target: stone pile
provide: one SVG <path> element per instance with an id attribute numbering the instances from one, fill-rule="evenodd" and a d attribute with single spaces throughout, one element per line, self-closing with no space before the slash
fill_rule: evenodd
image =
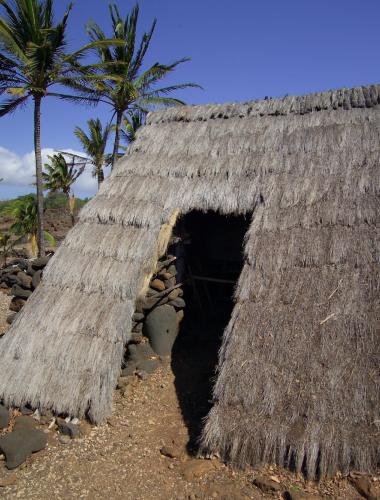
<path id="1" fill-rule="evenodd" d="M 131 339 L 127 347 L 122 373 L 123 377 L 131 375 L 135 373 L 142 374 L 152 373 L 157 369 L 162 358 L 170 357 L 172 348 L 178 333 L 180 323 L 183 319 L 185 303 L 183 296 L 182 284 L 177 282 L 177 276 L 176 257 L 169 255 L 158 261 L 157 265 L 144 300 L 136 305 L 135 312 L 133 316 L 132 333 Z"/>
<path id="2" fill-rule="evenodd" d="M 24 306 L 27 300 L 39 284 L 42 277 L 43 270 L 50 258 L 50 256 L 30 260 L 26 259 L 14 259 L 11 264 L 0 271 L 0 289 L 13 296 L 10 305 L 11 314 L 8 316 L 7 321 L 10 325 L 14 321 L 17 315 Z"/>

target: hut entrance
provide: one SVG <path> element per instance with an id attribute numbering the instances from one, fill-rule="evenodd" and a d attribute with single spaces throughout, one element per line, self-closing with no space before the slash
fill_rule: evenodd
<path id="1" fill-rule="evenodd" d="M 243 265 L 243 241 L 251 220 L 251 216 L 226 216 L 213 212 L 204 213 L 193 211 L 181 218 L 174 230 L 173 244 L 169 252 L 177 257 L 177 281 L 184 283 L 184 299 L 186 304 L 180 330 L 172 350 L 172 367 L 175 377 L 176 390 L 183 416 L 189 431 L 189 451 L 196 451 L 198 439 L 202 430 L 202 424 L 211 407 L 212 388 L 216 365 L 223 332 L 230 318 L 233 307 L 233 293 Z"/>

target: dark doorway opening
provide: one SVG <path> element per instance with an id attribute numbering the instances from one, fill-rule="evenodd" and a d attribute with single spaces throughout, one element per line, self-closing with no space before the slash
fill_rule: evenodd
<path id="1" fill-rule="evenodd" d="M 242 216 L 230 215 L 226 216 L 213 212 L 204 213 L 196 211 L 192 211 L 181 218 L 174 229 L 173 244 L 169 251 L 177 257 L 177 281 L 184 283 L 184 297 L 186 304 L 183 321 L 172 351 L 172 369 L 175 376 L 176 391 L 183 417 L 189 433 L 188 452 L 196 453 L 205 418 L 211 407 L 212 390 L 223 332 L 229 321 L 233 307 L 233 296 L 235 287 L 243 266 L 243 242 L 251 220 L 250 214 Z"/>

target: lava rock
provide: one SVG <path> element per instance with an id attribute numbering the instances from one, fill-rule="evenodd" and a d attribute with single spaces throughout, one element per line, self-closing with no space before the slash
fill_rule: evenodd
<path id="1" fill-rule="evenodd" d="M 151 346 L 156 353 L 161 356 L 167 356 L 171 354 L 172 347 L 178 333 L 178 324 L 175 309 L 171 306 L 166 304 L 156 308 L 148 314 L 144 326 L 144 334 L 149 338 Z"/>
<path id="2" fill-rule="evenodd" d="M 139 312 L 135 312 L 133 315 L 132 320 L 136 322 L 140 322 L 140 321 L 144 320 L 145 316 L 144 314 Z"/>
<path id="3" fill-rule="evenodd" d="M 0 438 L 0 449 L 6 458 L 6 465 L 8 469 L 14 469 L 21 465 L 33 453 L 41 450 L 45 448 L 47 444 L 47 438 L 46 434 L 39 430 L 30 428 L 20 428 Z"/>
<path id="4" fill-rule="evenodd" d="M 172 276 L 176 276 L 177 274 L 177 270 L 175 265 L 173 264 L 171 265 L 170 265 L 168 269 L 168 274 L 169 272 Z"/>
<path id="5" fill-rule="evenodd" d="M 19 281 L 19 283 L 22 287 L 23 288 L 28 290 L 31 289 L 32 283 L 32 278 L 29 276 L 24 272 L 19 272 L 17 275 L 17 277 Z"/>
<path id="6" fill-rule="evenodd" d="M 271 479 L 263 477 L 257 477 L 253 479 L 253 484 L 265 493 L 272 493 L 280 491 L 282 489 L 280 484 L 276 482 Z"/>
<path id="7" fill-rule="evenodd" d="M 184 311 L 182 308 L 181 310 L 177 311 L 177 319 L 178 325 L 181 323 L 184 317 Z"/>
<path id="8" fill-rule="evenodd" d="M 143 328 L 143 323 L 140 322 L 140 323 L 135 324 L 132 329 L 133 332 L 138 333 L 142 332 Z"/>
<path id="9" fill-rule="evenodd" d="M 79 426 L 65 421 L 64 419 L 58 418 L 57 419 L 57 424 L 59 432 L 63 435 L 67 435 L 68 436 L 72 439 L 79 437 L 80 437 L 81 434 Z"/>
<path id="10" fill-rule="evenodd" d="M 181 289 L 180 288 L 176 288 L 169 293 L 168 298 L 170 301 L 175 300 L 180 296 Z"/>
<path id="11" fill-rule="evenodd" d="M 5 428 L 7 428 L 10 422 L 9 411 L 7 408 L 0 404 L 0 429 Z"/>
<path id="12" fill-rule="evenodd" d="M 36 270 L 34 274 L 32 280 L 32 285 L 34 289 L 39 285 L 42 277 L 42 270 Z"/>
<path id="13" fill-rule="evenodd" d="M 7 324 L 11 325 L 14 321 L 16 318 L 18 313 L 16 312 L 15 312 L 11 313 L 11 314 L 7 316 L 6 320 Z"/>
<path id="14" fill-rule="evenodd" d="M 141 332 L 132 332 L 131 337 L 129 341 L 129 344 L 140 344 L 143 340 L 143 336 Z"/>
<path id="15" fill-rule="evenodd" d="M 44 256 L 46 257 L 41 257 L 34 260 L 33 260 L 31 264 L 33 269 L 35 270 L 39 270 L 44 268 L 47 264 L 49 262 L 50 256 Z"/>
<path id="16" fill-rule="evenodd" d="M 155 356 L 155 352 L 152 350 L 151 346 L 147 343 L 142 343 L 137 345 L 133 344 L 128 347 L 129 355 L 129 361 L 132 361 L 137 363 L 149 358 L 153 356 Z"/>
<path id="17" fill-rule="evenodd" d="M 164 282 L 159 279 L 154 279 L 151 283 L 150 285 L 154 290 L 161 291 L 165 290 L 165 286 Z"/>
<path id="18" fill-rule="evenodd" d="M 125 364 L 125 366 L 121 371 L 121 377 L 127 377 L 133 375 L 136 370 L 137 363 L 129 361 Z"/>
<path id="19" fill-rule="evenodd" d="M 14 426 L 14 430 L 25 429 L 32 429 L 36 428 L 37 424 L 37 422 L 33 417 L 25 415 L 24 415 L 17 417 L 15 420 Z"/>
<path id="20" fill-rule="evenodd" d="M 140 361 L 137 365 L 137 369 L 140 371 L 147 372 L 145 373 L 151 374 L 153 373 L 159 368 L 160 364 L 159 360 L 155 359 L 145 359 L 147 360 Z"/>
<path id="21" fill-rule="evenodd" d="M 11 301 L 9 308 L 11 311 L 18 312 L 23 308 L 26 302 L 26 300 L 18 297 L 13 297 L 13 298 Z"/>
<path id="22" fill-rule="evenodd" d="M 32 293 L 30 290 L 26 290 L 24 289 L 20 286 L 16 284 L 12 286 L 11 293 L 13 295 L 16 297 L 22 298 L 24 299 L 28 299 Z"/>
<path id="23" fill-rule="evenodd" d="M 178 297 L 178 298 L 174 300 L 169 302 L 169 304 L 178 309 L 183 309 L 186 305 L 185 301 L 182 298 Z"/>
<path id="24" fill-rule="evenodd" d="M 35 412 L 34 411 L 26 405 L 24 405 L 20 407 L 20 412 L 21 410 L 22 415 L 26 416 L 31 415 Z"/>
<path id="25" fill-rule="evenodd" d="M 168 289 L 176 285 L 176 279 L 177 278 L 173 277 L 169 279 L 164 282 L 166 288 Z"/>
<path id="26" fill-rule="evenodd" d="M 29 264 L 28 262 L 28 264 L 27 268 L 25 272 L 30 276 L 33 277 L 36 272 L 32 267 L 30 262 Z"/>

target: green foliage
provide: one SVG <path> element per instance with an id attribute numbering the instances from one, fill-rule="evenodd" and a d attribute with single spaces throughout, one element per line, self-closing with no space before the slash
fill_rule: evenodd
<path id="1" fill-rule="evenodd" d="M 3 259 L 3 265 L 5 265 L 6 267 L 7 261 L 7 257 L 9 256 L 12 249 L 15 243 L 15 241 L 11 234 L 6 232 L 0 232 L 0 253 Z"/>
<path id="2" fill-rule="evenodd" d="M 89 133 L 84 132 L 80 127 L 76 127 L 74 131 L 75 134 L 80 141 L 85 152 L 89 158 L 94 168 L 93 171 L 93 175 L 97 177 L 99 186 L 104 179 L 103 167 L 110 163 L 110 157 L 105 152 L 110 132 L 112 127 L 109 123 L 103 128 L 101 121 L 98 119 L 90 119 L 87 123 L 88 125 Z"/>
<path id="3" fill-rule="evenodd" d="M 101 42 L 88 44 L 71 54 L 66 54 L 67 38 L 67 25 L 72 6 L 71 3 L 59 23 L 54 24 L 53 9 L 53 0 L 18 0 L 12 1 L 0 0 L 5 15 L 0 20 L 0 95 L 6 94 L 10 97 L 0 105 L 0 117 L 13 111 L 25 102 L 29 96 L 37 97 L 54 96 L 64 99 L 68 98 L 80 102 L 84 101 L 83 97 L 53 92 L 49 89 L 55 85 L 69 85 L 79 75 L 88 75 L 90 68 L 81 66 L 80 61 L 87 51 L 114 42 L 105 39 Z M 95 95 L 88 95 L 85 100 L 98 101 Z M 92 89 L 88 88 L 90 94 Z"/>
<path id="4" fill-rule="evenodd" d="M 132 9 L 130 13 L 123 19 L 116 5 L 110 4 L 110 11 L 112 34 L 112 39 L 116 42 L 113 47 L 105 45 L 106 35 L 100 26 L 91 22 L 87 29 L 92 43 L 100 43 L 97 49 L 98 63 L 92 66 L 94 73 L 78 76 L 75 88 L 83 98 L 91 98 L 94 92 L 99 96 L 99 100 L 109 105 L 116 116 L 116 129 L 113 159 L 114 164 L 118 154 L 119 138 L 122 116 L 127 112 L 140 111 L 144 112 L 158 106 L 173 106 L 185 104 L 179 99 L 168 96 L 178 90 L 190 87 L 200 87 L 193 83 L 186 83 L 160 87 L 160 82 L 168 75 L 173 72 L 178 65 L 190 59 L 184 58 L 167 65 L 157 63 L 145 70 L 142 69 L 145 56 L 149 48 L 156 24 L 156 20 L 154 20 L 149 31 L 144 33 L 139 44 L 137 40 L 137 31 L 139 8 L 137 4 Z M 91 85 L 91 93 L 87 91 Z"/>
<path id="5" fill-rule="evenodd" d="M 27 237 L 31 245 L 32 251 L 32 255 L 37 255 L 37 233 L 38 227 L 37 204 L 36 197 L 32 195 L 30 196 L 25 196 L 14 201 L 8 207 L 3 210 L 3 214 L 11 216 L 15 221 L 10 228 L 10 232 L 19 237 Z M 56 244 L 54 237 L 49 233 L 45 231 L 44 236 L 45 240 L 53 246 Z"/>
<path id="6" fill-rule="evenodd" d="M 123 127 L 121 131 L 123 138 L 127 144 L 131 144 L 135 140 L 137 131 L 144 123 L 146 114 L 141 111 L 136 111 L 127 114 L 129 115 L 123 117 Z"/>
<path id="7" fill-rule="evenodd" d="M 46 171 L 42 173 L 44 184 L 44 188 L 54 193 L 60 191 L 67 196 L 70 196 L 71 187 L 83 172 L 85 167 L 86 166 L 78 167 L 74 164 L 69 165 L 63 155 L 60 153 L 52 156 L 48 156 L 50 163 L 46 163 L 45 166 Z"/>

